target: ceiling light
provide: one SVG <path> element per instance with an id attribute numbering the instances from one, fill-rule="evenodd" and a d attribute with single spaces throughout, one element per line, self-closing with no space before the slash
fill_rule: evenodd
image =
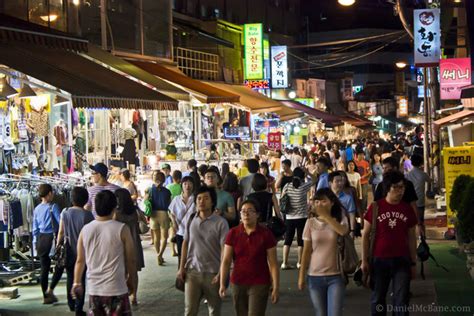
<path id="1" fill-rule="evenodd" d="M 338 0 L 338 3 L 343 6 L 350 6 L 354 4 L 355 2 L 355 0 Z"/>
<path id="2" fill-rule="evenodd" d="M 73 5 L 78 6 L 79 6 L 80 2 L 80 0 L 74 0 L 72 1 Z"/>
<path id="3" fill-rule="evenodd" d="M 41 20 L 42 20 L 46 22 L 51 21 L 49 22 L 53 22 L 57 20 L 58 19 L 58 15 L 56 14 L 51 14 L 48 16 L 49 15 L 40 16 Z"/>
<path id="4" fill-rule="evenodd" d="M 297 98 L 296 97 L 296 92 L 295 91 L 291 91 L 288 93 L 288 97 L 291 99 Z"/>
<path id="5" fill-rule="evenodd" d="M 38 96 L 37 95 L 34 91 L 28 84 L 24 84 L 23 87 L 20 92 L 19 97 L 21 99 L 29 98 L 34 97 Z"/>
<path id="6" fill-rule="evenodd" d="M 5 77 L 4 77 L 0 79 L 0 97 L 5 98 L 10 98 L 18 94 L 18 92 L 12 87 L 7 82 Z"/>

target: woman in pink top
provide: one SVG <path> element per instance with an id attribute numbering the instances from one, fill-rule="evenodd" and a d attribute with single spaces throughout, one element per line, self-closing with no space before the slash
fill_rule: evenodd
<path id="1" fill-rule="evenodd" d="M 347 218 L 337 197 L 328 187 L 317 191 L 315 195 L 312 210 L 316 216 L 307 220 L 303 234 L 304 246 L 301 267 L 299 273 L 298 286 L 300 290 L 304 290 L 307 281 L 311 300 L 315 311 L 315 315 L 321 316 L 332 315 L 337 316 L 342 315 L 343 305 L 343 300 L 345 292 L 345 280 L 341 273 L 337 263 L 339 252 L 337 242 L 338 237 L 347 234 L 349 230 Z"/>

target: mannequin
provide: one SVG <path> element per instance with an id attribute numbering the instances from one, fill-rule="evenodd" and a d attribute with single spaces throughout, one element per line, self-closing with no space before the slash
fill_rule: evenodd
<path id="1" fill-rule="evenodd" d="M 124 130 L 124 136 L 125 142 L 124 149 L 122 155 L 125 165 L 126 167 L 128 162 L 129 165 L 135 165 L 136 162 L 137 150 L 134 138 L 135 139 L 137 135 L 136 130 L 131 127 L 129 127 Z M 132 125 L 132 123 L 129 124 Z"/>

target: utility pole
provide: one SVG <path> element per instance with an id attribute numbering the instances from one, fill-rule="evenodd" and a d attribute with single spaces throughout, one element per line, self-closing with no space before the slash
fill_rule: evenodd
<path id="1" fill-rule="evenodd" d="M 101 30 L 101 46 L 103 50 L 107 50 L 108 49 L 107 40 L 107 0 L 100 0 L 100 10 Z"/>

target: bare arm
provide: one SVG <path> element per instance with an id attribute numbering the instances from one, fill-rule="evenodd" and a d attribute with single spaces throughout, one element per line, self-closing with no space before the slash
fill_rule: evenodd
<path id="1" fill-rule="evenodd" d="M 124 225 L 121 232 L 121 239 L 124 246 L 124 250 L 126 270 L 128 275 L 127 280 L 127 284 L 131 293 L 135 293 L 133 292 L 136 291 L 136 287 L 138 283 L 138 277 L 136 267 L 136 256 L 132 238 L 131 233 L 128 226 Z"/>
<path id="2" fill-rule="evenodd" d="M 223 257 L 221 262 L 220 271 L 220 288 L 219 293 L 221 297 L 225 297 L 226 286 L 226 282 L 228 277 L 233 256 L 233 250 L 232 246 L 226 245 L 224 246 Z"/>
<path id="3" fill-rule="evenodd" d="M 227 220 L 231 221 L 235 220 L 236 215 L 236 211 L 235 207 L 228 207 L 227 210 L 223 215 Z"/>
<path id="4" fill-rule="evenodd" d="M 281 172 L 278 176 L 276 181 L 275 184 L 275 185 L 278 189 L 281 185 L 282 180 L 283 176 L 283 172 Z"/>
<path id="5" fill-rule="evenodd" d="M 408 234 L 409 240 L 409 245 L 411 261 L 414 262 L 416 262 L 417 258 L 416 251 L 417 245 L 416 230 L 415 226 L 411 228 L 410 227 Z"/>
<path id="6" fill-rule="evenodd" d="M 63 239 L 64 237 L 64 223 L 62 219 L 61 218 L 59 225 L 59 229 L 57 239 L 57 244 L 58 246 Z"/>
<path id="7" fill-rule="evenodd" d="M 182 246 L 181 256 L 181 260 L 179 263 L 179 269 L 177 275 L 177 277 L 183 281 L 185 280 L 185 266 L 187 259 L 188 245 L 188 241 L 186 240 L 184 240 Z"/>
<path id="8" fill-rule="evenodd" d="M 281 213 L 278 200 L 275 194 L 273 194 L 272 198 L 273 206 L 276 216 L 282 219 L 283 218 Z"/>
<path id="9" fill-rule="evenodd" d="M 371 225 L 366 219 L 364 222 L 364 226 L 362 234 L 362 268 L 365 274 L 368 272 L 368 266 L 369 252 L 369 248 Z"/>
<path id="10" fill-rule="evenodd" d="M 302 291 L 305 287 L 306 274 L 309 266 L 310 258 L 311 260 L 312 248 L 312 241 L 308 240 L 304 240 L 304 244 L 301 262 L 301 266 L 299 271 L 298 284 L 298 288 Z"/>
<path id="11" fill-rule="evenodd" d="M 329 215 L 330 216 L 325 216 L 323 217 L 324 219 L 336 232 L 337 233 L 342 236 L 346 235 L 348 233 L 349 229 L 347 225 L 343 225 L 339 223 L 336 219 Z"/>
<path id="12" fill-rule="evenodd" d="M 353 231 L 355 227 L 356 223 L 355 212 L 351 213 L 349 213 L 350 229 Z"/>
<path id="13" fill-rule="evenodd" d="M 78 239 L 77 248 L 77 257 L 74 270 L 74 277 L 73 286 L 71 290 L 71 294 L 73 298 L 77 298 L 77 294 L 84 295 L 83 289 L 82 278 L 85 268 L 85 250 L 83 244 L 83 235 L 81 231 Z"/>
<path id="14" fill-rule="evenodd" d="M 272 294 L 271 299 L 273 304 L 277 303 L 279 298 L 279 289 L 280 279 L 278 263 L 277 258 L 277 254 L 276 247 L 272 247 L 274 248 L 267 249 L 267 259 L 271 276 L 272 284 Z"/>

